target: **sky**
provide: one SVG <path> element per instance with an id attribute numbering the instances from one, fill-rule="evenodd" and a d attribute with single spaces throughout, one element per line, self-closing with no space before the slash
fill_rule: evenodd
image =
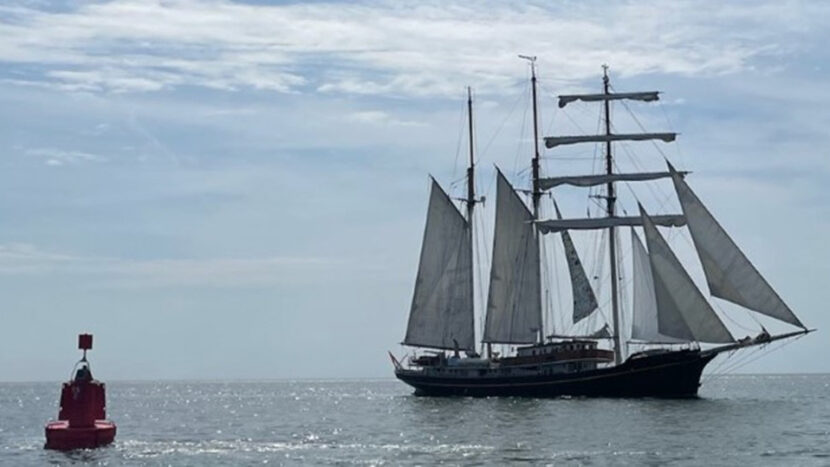
<path id="1" fill-rule="evenodd" d="M 620 129 L 679 132 L 678 143 L 666 146 L 633 143 L 619 152 L 621 170 L 635 162 L 659 171 L 664 156 L 690 174 L 689 183 L 803 322 L 819 331 L 739 368 L 745 372 L 829 372 L 826 304 L 830 302 L 830 193 L 830 112 L 826 21 L 830 8 L 821 2 L 765 1 L 724 5 L 716 1 L 634 2 L 569 1 L 555 2 L 290 2 L 206 0 L 5 0 L 0 6 L 0 359 L 1 381 L 55 381 L 67 377 L 78 356 L 76 334 L 94 333 L 93 368 L 102 380 L 355 378 L 391 376 L 387 349 L 400 355 L 425 219 L 430 173 L 457 197 L 463 194 L 466 85 L 474 88 L 478 190 L 494 200 L 494 166 L 501 167 L 517 186 L 527 186 L 532 143 L 529 127 L 529 66 L 517 54 L 538 56 L 540 124 L 543 135 L 595 132 L 597 108 L 584 103 L 557 109 L 556 94 L 600 91 L 601 65 L 608 64 L 615 91 L 660 90 L 661 104 L 628 104 L 639 119 L 625 122 L 626 108 L 614 106 Z M 575 174 L 590 170 L 594 148 L 543 152 L 546 174 Z M 572 216 L 584 212 L 585 192 L 556 193 Z M 486 202 L 480 218 L 480 245 L 492 236 L 492 202 Z M 740 337 L 748 321 L 744 312 L 727 309 L 730 328 Z M 654 209 L 673 206 L 660 194 Z"/>

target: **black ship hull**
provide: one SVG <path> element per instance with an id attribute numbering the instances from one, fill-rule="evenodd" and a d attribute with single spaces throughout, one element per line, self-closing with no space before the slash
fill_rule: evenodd
<path id="1" fill-rule="evenodd" d="M 703 353 L 698 350 L 680 350 L 651 355 L 636 356 L 617 366 L 569 373 L 545 374 L 542 369 L 536 374 L 517 375 L 469 376 L 442 375 L 420 370 L 397 369 L 396 377 L 414 388 L 417 396 L 459 396 L 482 397 L 498 396 L 515 397 L 547 397 L 570 396 L 605 397 L 647 397 L 688 398 L 697 396 L 701 375 L 704 368 L 717 354 Z"/>

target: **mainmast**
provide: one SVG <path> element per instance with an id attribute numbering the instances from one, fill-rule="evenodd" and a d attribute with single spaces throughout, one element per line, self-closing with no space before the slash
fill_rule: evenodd
<path id="1" fill-rule="evenodd" d="M 529 61 L 531 66 L 532 103 L 533 123 L 533 132 L 534 136 L 533 143 L 532 174 L 532 196 L 533 214 L 535 219 L 539 219 L 539 204 L 542 193 L 539 183 L 540 179 L 540 157 L 538 139 L 538 122 L 537 99 L 537 80 L 535 70 L 535 66 L 536 56 L 519 55 L 518 57 Z"/>
<path id="2" fill-rule="evenodd" d="M 519 55 L 519 57 L 530 62 L 531 68 L 532 103 L 533 125 L 533 137 L 532 180 L 532 211 L 534 220 L 539 220 L 539 210 L 540 200 L 542 193 L 540 189 L 540 158 L 538 138 L 538 119 L 537 96 L 537 81 L 535 69 L 536 56 Z M 544 329 L 539 329 L 539 343 L 544 342 Z M 537 246 L 541 240 L 537 230 L 535 233 Z M 536 272 L 541 276 L 541 260 L 540 263 L 540 270 Z M 538 313 L 543 316 L 541 308 Z"/>

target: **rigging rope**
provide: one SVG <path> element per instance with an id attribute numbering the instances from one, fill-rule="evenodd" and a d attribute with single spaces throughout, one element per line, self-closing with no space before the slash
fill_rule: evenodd
<path id="1" fill-rule="evenodd" d="M 515 110 L 518 106 L 518 103 L 524 101 L 524 95 L 526 92 L 527 84 L 525 84 L 525 90 L 522 91 L 522 93 L 518 94 L 510 110 L 489 140 L 482 150 L 482 155 L 486 155 L 490 147 L 500 133 L 503 129 Z"/>
<path id="2" fill-rule="evenodd" d="M 662 101 L 658 101 L 658 106 L 661 110 L 664 117 L 667 123 L 668 128 L 671 132 L 675 132 L 674 128 L 675 128 L 667 112 L 665 106 Z M 676 142 L 675 147 L 680 165 L 687 168 L 681 145 L 679 142 Z"/>
<path id="3" fill-rule="evenodd" d="M 776 347 L 775 342 L 763 345 L 758 348 L 758 351 L 748 355 L 754 355 L 754 358 L 748 359 L 738 362 L 730 367 L 723 370 L 723 373 L 715 373 L 708 375 L 707 380 L 719 378 L 747 365 L 766 355 L 779 350 L 795 342 L 807 334 L 797 335 L 794 339 L 781 341 Z"/>
<path id="4" fill-rule="evenodd" d="M 527 99 L 523 99 L 525 102 L 524 110 L 521 124 L 519 137 L 517 142 L 516 151 L 513 167 L 511 173 L 518 176 L 519 159 L 520 155 L 524 152 L 522 149 L 523 143 L 525 139 L 525 133 L 527 125 L 527 119 L 529 107 L 528 100 Z M 528 85 L 525 88 L 525 93 L 527 93 Z"/>
<path id="5" fill-rule="evenodd" d="M 464 124 L 466 121 L 465 113 L 466 115 L 466 103 L 465 101 L 459 116 L 459 122 L 457 126 L 459 129 L 457 140 L 453 169 L 452 175 L 452 179 L 455 179 L 458 169 L 458 161 L 460 154 L 463 135 L 464 129 Z"/>

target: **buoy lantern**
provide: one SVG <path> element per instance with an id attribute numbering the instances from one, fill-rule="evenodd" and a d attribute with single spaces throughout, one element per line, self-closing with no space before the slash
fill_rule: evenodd
<path id="1" fill-rule="evenodd" d="M 83 350 L 83 356 L 73 369 L 73 379 L 62 384 L 58 420 L 50 422 L 45 427 L 46 449 L 65 450 L 92 448 L 103 446 L 114 442 L 116 427 L 114 423 L 106 419 L 105 384 L 93 378 L 90 366 L 85 353 L 92 348 L 92 334 L 80 334 L 78 341 L 79 349 Z"/>

